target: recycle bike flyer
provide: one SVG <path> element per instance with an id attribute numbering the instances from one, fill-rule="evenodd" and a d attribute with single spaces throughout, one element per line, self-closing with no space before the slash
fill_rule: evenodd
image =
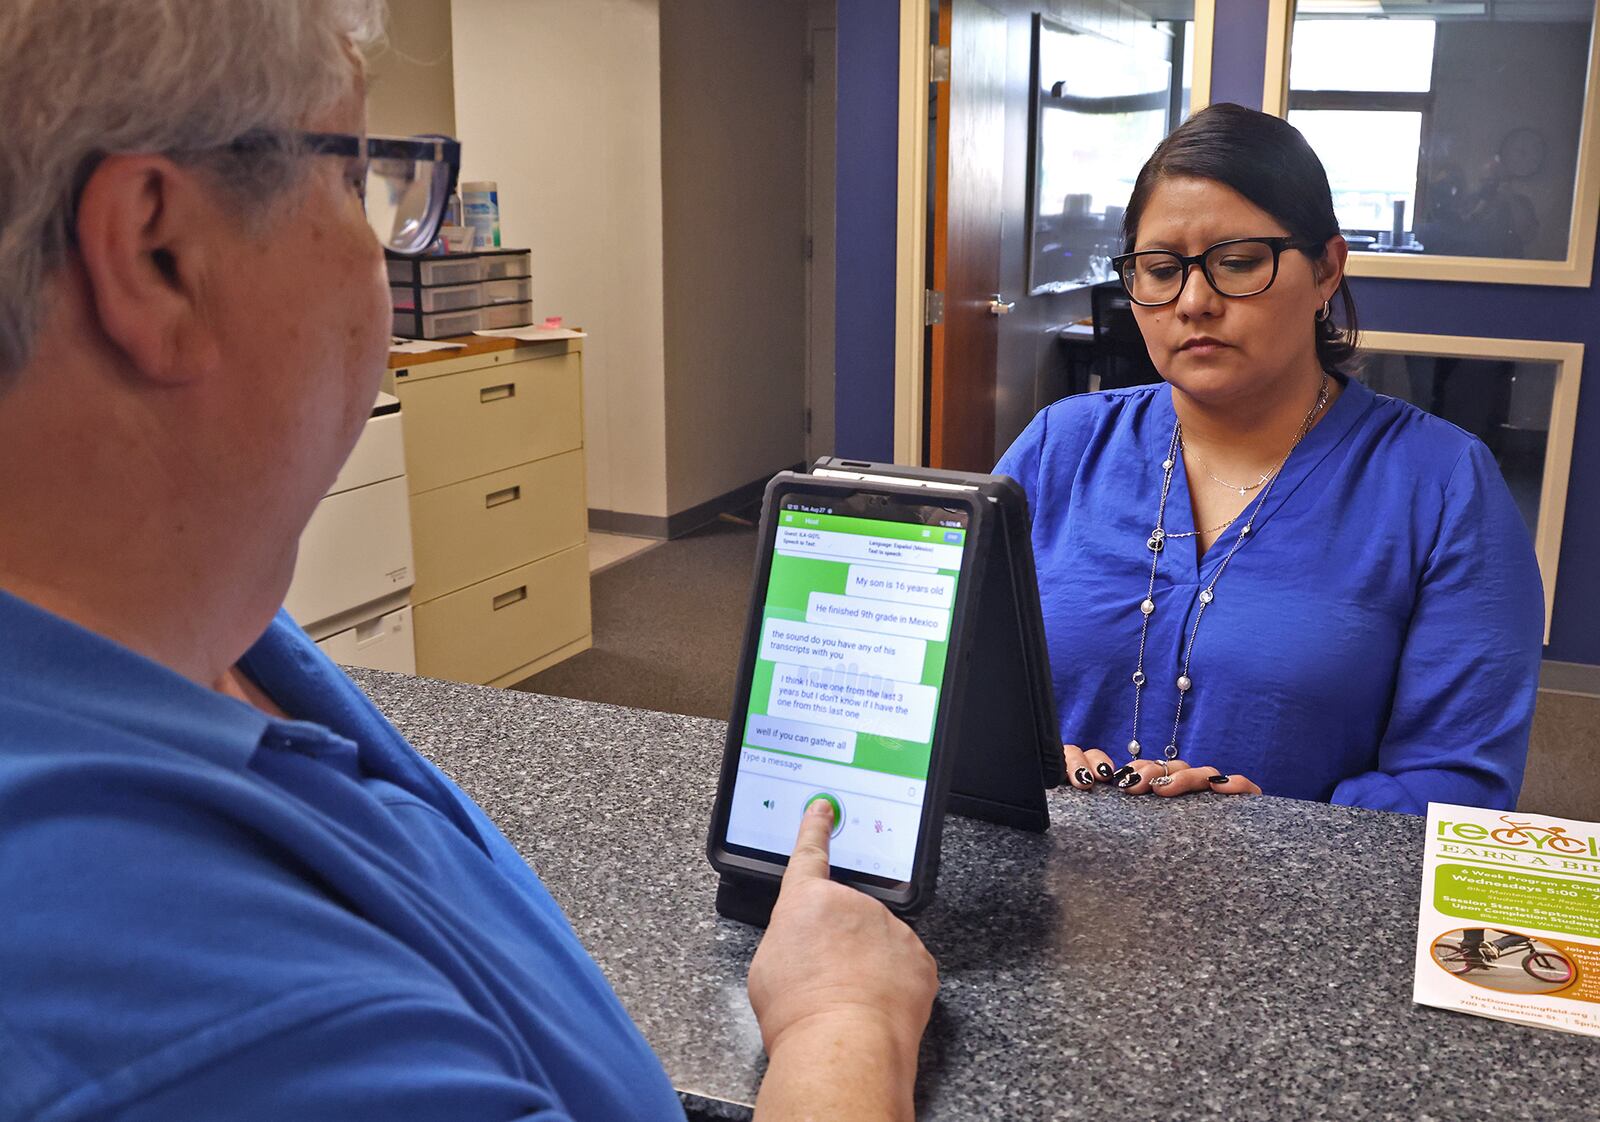
<path id="1" fill-rule="evenodd" d="M 1600 1036 L 1600 825 L 1534 814 L 1508 813 L 1437 803 L 1429 805 L 1413 998 L 1418 1003 L 1533 1026 Z"/>

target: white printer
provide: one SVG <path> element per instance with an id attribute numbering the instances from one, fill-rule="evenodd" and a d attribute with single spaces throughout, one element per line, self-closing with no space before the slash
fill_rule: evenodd
<path id="1" fill-rule="evenodd" d="M 389 394 L 380 394 L 357 444 L 302 534 L 294 578 L 284 603 L 290 614 L 332 659 L 341 664 L 415 674 L 415 652 L 409 595 L 414 579 L 399 399 Z"/>

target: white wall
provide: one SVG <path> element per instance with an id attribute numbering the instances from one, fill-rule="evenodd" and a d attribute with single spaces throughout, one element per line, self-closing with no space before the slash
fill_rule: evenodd
<path id="1" fill-rule="evenodd" d="M 388 0 L 387 39 L 368 59 L 368 128 L 373 133 L 383 135 L 412 135 L 426 133 L 455 134 L 450 0 Z"/>
<path id="2" fill-rule="evenodd" d="M 591 332 L 584 355 L 589 508 L 661 517 L 668 514 L 663 315 L 660 37 L 658 0 L 452 0 L 455 114 L 463 151 L 463 180 L 490 179 L 499 183 L 503 243 L 532 248 L 534 316 L 560 315 Z"/>
<path id="3" fill-rule="evenodd" d="M 678 513 L 804 459 L 805 346 L 806 114 L 803 62 L 808 42 L 805 0 L 763 0 L 753 3 L 718 0 L 665 0 L 661 7 L 661 146 L 665 220 L 666 400 L 669 506 Z"/>

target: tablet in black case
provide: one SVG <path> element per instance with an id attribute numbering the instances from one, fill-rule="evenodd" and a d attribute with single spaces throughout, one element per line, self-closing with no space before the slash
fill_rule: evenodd
<path id="1" fill-rule="evenodd" d="M 1061 783 L 1062 765 L 1022 491 L 1010 479 L 824 459 L 810 476 L 782 473 L 769 484 L 763 515 L 752 605 L 708 848 L 711 863 L 723 874 L 718 911 L 750 922 L 765 923 L 805 805 L 822 796 L 835 805 L 834 875 L 908 915 L 927 905 L 936 880 L 943 813 L 947 809 L 1037 831 L 1049 826 L 1043 789 Z"/>

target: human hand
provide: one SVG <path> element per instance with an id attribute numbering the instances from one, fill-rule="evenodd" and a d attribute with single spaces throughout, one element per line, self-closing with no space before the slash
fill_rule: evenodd
<path id="1" fill-rule="evenodd" d="M 1192 767 L 1179 758 L 1167 762 L 1165 773 L 1161 761 L 1136 760 L 1117 771 L 1113 779 L 1114 785 L 1128 794 L 1154 793 L 1165 798 L 1202 791 L 1238 795 L 1244 794 L 1259 795 L 1263 793 L 1256 784 L 1243 775 L 1227 775 L 1210 766 Z M 1164 774 L 1168 776 L 1168 782 L 1157 783 Z"/>
<path id="2" fill-rule="evenodd" d="M 1063 744 L 1063 753 L 1067 778 L 1071 785 L 1081 790 L 1091 790 L 1096 782 L 1113 782 L 1115 769 L 1108 755 L 1100 749 L 1085 749 L 1073 744 Z"/>
<path id="3" fill-rule="evenodd" d="M 747 987 L 770 1060 L 791 1045 L 800 1051 L 809 1037 L 819 1049 L 834 1050 L 843 1036 L 859 1049 L 881 1052 L 883 1063 L 908 1081 L 914 1078 L 918 1045 L 929 1018 L 938 983 L 936 963 L 914 932 L 875 898 L 829 879 L 829 844 L 833 809 L 826 799 L 817 799 L 806 809 L 769 926 L 752 962 Z"/>

